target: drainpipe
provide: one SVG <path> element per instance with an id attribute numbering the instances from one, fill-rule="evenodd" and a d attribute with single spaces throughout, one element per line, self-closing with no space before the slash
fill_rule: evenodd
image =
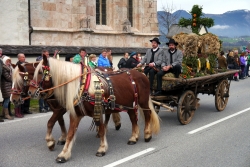
<path id="1" fill-rule="evenodd" d="M 33 27 L 31 25 L 31 17 L 30 4 L 30 0 L 28 0 L 28 19 L 29 33 L 29 45 L 31 45 L 31 34 L 33 31 Z"/>

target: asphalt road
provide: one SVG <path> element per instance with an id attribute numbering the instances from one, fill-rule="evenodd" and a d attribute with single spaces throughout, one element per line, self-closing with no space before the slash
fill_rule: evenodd
<path id="1" fill-rule="evenodd" d="M 0 124 L 0 167 L 52 167 L 56 166 L 89 167 L 99 167 L 103 166 L 110 167 L 116 163 L 123 167 L 131 166 L 135 167 L 139 166 L 150 167 L 216 167 L 249 167 L 250 165 L 250 104 L 250 78 L 238 82 L 232 81 L 230 92 L 230 97 L 226 109 L 221 112 L 217 112 L 215 108 L 213 96 L 199 95 L 200 101 L 200 107 L 196 112 L 191 124 L 181 126 L 177 119 L 176 113 L 160 112 L 159 115 L 161 119 L 161 130 L 159 134 L 153 137 L 149 143 L 144 143 L 143 132 L 143 121 L 139 120 L 140 126 L 140 138 L 136 145 L 126 145 L 131 133 L 131 125 L 128 117 L 126 113 L 122 113 L 122 126 L 120 130 L 116 131 L 112 122 L 109 125 L 107 138 L 109 145 L 109 149 L 104 157 L 96 157 L 95 154 L 99 146 L 99 139 L 95 137 L 96 133 L 88 130 L 91 122 L 91 118 L 83 118 L 78 129 L 76 141 L 73 147 L 72 156 L 70 160 L 64 164 L 58 164 L 55 160 L 57 156 L 61 151 L 64 146 L 56 146 L 54 151 L 49 151 L 45 143 L 46 124 L 52 113 L 27 115 L 23 118 L 5 122 Z M 60 129 L 57 123 L 53 131 L 53 135 L 57 140 L 60 136 Z M 67 113 L 65 117 L 67 128 L 69 120 Z"/>

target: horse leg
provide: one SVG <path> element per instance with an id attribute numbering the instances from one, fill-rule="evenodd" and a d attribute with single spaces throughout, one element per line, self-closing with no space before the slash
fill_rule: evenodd
<path id="1" fill-rule="evenodd" d="M 133 145 L 136 144 L 137 140 L 138 142 L 139 134 L 139 128 L 137 124 L 137 115 L 135 113 L 134 109 L 130 110 L 128 110 L 128 112 L 132 125 L 132 135 L 129 140 L 127 144 L 129 145 Z"/>
<path id="2" fill-rule="evenodd" d="M 115 129 L 118 130 L 122 127 L 121 126 L 120 117 L 121 119 L 120 114 L 119 112 L 117 113 L 112 113 L 112 118 L 115 125 Z"/>
<path id="3" fill-rule="evenodd" d="M 66 162 L 71 156 L 71 152 L 75 138 L 76 133 L 79 123 L 82 118 L 82 116 L 75 116 L 75 117 L 70 114 L 70 125 L 67 136 L 66 141 L 66 142 L 62 151 L 58 156 L 56 159 L 57 162 L 62 163 Z"/>
<path id="4" fill-rule="evenodd" d="M 150 97 L 149 96 L 148 103 L 149 104 L 141 104 L 139 108 L 139 109 L 142 115 L 144 113 L 145 120 L 145 124 L 144 135 L 145 142 L 149 142 L 150 141 L 152 137 L 152 133 L 157 134 L 159 132 L 160 128 L 160 123 L 159 118 L 156 112 L 155 111 L 153 104 Z M 144 108 L 144 110 L 141 109 Z"/>
<path id="5" fill-rule="evenodd" d="M 110 115 L 112 114 L 105 114 L 105 127 L 109 126 L 108 125 L 109 119 L 110 121 Z M 101 127 L 97 126 L 96 125 L 96 130 L 97 134 L 96 137 L 99 138 L 100 138 L 99 131 L 100 129 L 99 128 Z"/>
<path id="6" fill-rule="evenodd" d="M 61 130 L 61 136 L 58 140 L 57 145 L 64 145 L 66 141 L 67 131 L 65 125 L 64 119 L 63 116 L 66 112 L 66 109 L 63 109 L 63 111 L 58 111 L 62 114 L 59 115 L 58 122 L 60 126 Z"/>
<path id="7" fill-rule="evenodd" d="M 47 131 L 45 139 L 47 143 L 47 147 L 52 151 L 54 149 L 55 145 L 55 141 L 53 137 L 52 136 L 52 130 L 54 126 L 56 121 L 58 121 L 61 128 L 61 131 L 62 133 L 60 138 L 59 141 L 63 141 L 64 138 L 64 142 L 60 142 L 57 144 L 61 144 L 61 145 L 65 143 L 65 140 L 67 133 L 64 122 L 63 116 L 66 112 L 66 110 L 61 107 L 58 109 L 57 101 L 53 99 L 47 99 L 47 102 L 50 108 L 52 109 L 53 113 L 51 117 L 48 121 L 47 126 Z"/>
<path id="8" fill-rule="evenodd" d="M 144 136 L 145 142 L 149 142 L 151 140 L 152 136 L 152 134 L 150 122 L 150 111 L 148 110 L 143 110 L 145 121 Z"/>
<path id="9" fill-rule="evenodd" d="M 47 143 L 47 146 L 51 152 L 53 150 L 55 145 L 55 141 L 52 135 L 52 130 L 55 124 L 55 123 L 58 119 L 58 116 L 62 113 L 57 110 L 53 110 L 53 113 L 51 117 L 48 121 L 47 126 L 47 131 L 45 139 Z"/>
<path id="10" fill-rule="evenodd" d="M 99 127 L 98 135 L 100 136 L 100 146 L 96 154 L 96 156 L 100 157 L 104 156 L 106 152 L 108 149 L 108 145 L 106 137 L 106 125 L 105 123 L 104 125 L 102 120 L 101 123 Z M 106 118 L 105 121 L 106 123 Z M 110 114 L 109 115 L 110 117 Z"/>

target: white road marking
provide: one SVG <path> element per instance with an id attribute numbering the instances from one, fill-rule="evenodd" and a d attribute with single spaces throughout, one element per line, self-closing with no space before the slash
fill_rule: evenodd
<path id="1" fill-rule="evenodd" d="M 226 117 L 211 123 L 196 129 L 189 132 L 187 133 L 189 134 L 193 134 L 205 129 L 217 124 L 227 120 L 231 118 L 246 112 L 250 110 L 250 108 L 247 108 L 234 114 L 230 115 Z"/>
<path id="2" fill-rule="evenodd" d="M 38 114 L 40 115 L 35 114 L 33 114 L 38 116 L 31 116 L 24 118 L 16 118 L 13 120 L 8 120 L 6 121 L 5 119 L 5 122 L 1 122 L 1 124 L 6 124 L 18 122 L 27 120 L 31 119 L 44 117 L 52 114 L 52 112 L 48 112 L 50 113 L 42 113 L 42 115 Z"/>
<path id="3" fill-rule="evenodd" d="M 149 148 L 147 149 L 142 151 L 127 157 L 117 161 L 103 167 L 113 167 L 123 163 L 130 160 L 142 155 L 152 151 L 156 149 L 154 148 Z"/>

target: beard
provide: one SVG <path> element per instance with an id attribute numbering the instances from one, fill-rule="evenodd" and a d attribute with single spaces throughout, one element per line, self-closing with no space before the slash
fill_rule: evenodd
<path id="1" fill-rule="evenodd" d="M 176 49 L 174 48 L 169 48 L 170 51 L 174 51 Z"/>

